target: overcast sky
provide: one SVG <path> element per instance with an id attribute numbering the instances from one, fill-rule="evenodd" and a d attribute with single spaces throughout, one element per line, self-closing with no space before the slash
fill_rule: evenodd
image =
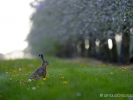
<path id="1" fill-rule="evenodd" d="M 29 32 L 30 23 L 29 22 L 29 16 L 31 15 L 32 11 L 32 10 L 29 5 L 30 2 L 34 0 L 0 0 L 0 53 L 6 54 L 7 53 L 17 50 L 23 50 L 25 47 L 26 49 L 27 43 L 24 41 L 26 37 Z"/>

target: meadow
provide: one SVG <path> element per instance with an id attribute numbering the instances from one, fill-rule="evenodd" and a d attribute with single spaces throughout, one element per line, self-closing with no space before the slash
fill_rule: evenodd
<path id="1" fill-rule="evenodd" d="M 0 63 L 0 100 L 112 100 L 110 99 L 117 100 L 133 100 L 133 88 L 133 72 L 131 71 L 125 70 L 127 69 L 123 66 L 122 68 L 117 68 L 114 66 L 108 66 L 104 64 L 102 65 L 92 65 L 88 63 L 82 63 L 78 62 L 74 63 L 64 61 L 64 60 L 52 57 L 48 57 L 46 58 L 50 63 L 50 64 L 47 68 L 47 77 L 40 80 L 28 80 L 28 79 L 30 75 L 35 69 L 41 65 L 41 61 L 38 59 L 27 59 L 5 60 L 1 60 Z"/>

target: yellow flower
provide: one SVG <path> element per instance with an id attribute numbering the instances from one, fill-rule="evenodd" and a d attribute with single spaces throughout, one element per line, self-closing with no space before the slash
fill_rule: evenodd
<path id="1" fill-rule="evenodd" d="M 0 95 L 0 98 L 2 98 L 2 95 Z"/>
<path id="2" fill-rule="evenodd" d="M 44 82 L 46 79 L 47 78 L 43 78 Z"/>
<path id="3" fill-rule="evenodd" d="M 16 70 L 13 70 L 13 73 L 16 73 Z"/>
<path id="4" fill-rule="evenodd" d="M 14 78 L 10 78 L 10 81 L 14 80 L 12 79 Z"/>
<path id="5" fill-rule="evenodd" d="M 100 65 L 99 63 L 98 67 L 102 66 Z"/>
<path id="6" fill-rule="evenodd" d="M 44 82 L 40 83 L 43 85 L 44 85 Z"/>
<path id="7" fill-rule="evenodd" d="M 28 76 L 28 74 L 24 74 L 27 76 Z"/>
<path id="8" fill-rule="evenodd" d="M 60 78 L 62 75 L 63 74 L 59 74 Z"/>
<path id="9" fill-rule="evenodd" d="M 24 83 L 26 83 L 26 80 L 24 80 Z"/>
<path id="10" fill-rule="evenodd" d="M 115 73 L 111 72 L 110 72 L 111 75 Z"/>
<path id="11" fill-rule="evenodd" d="M 63 81 L 62 84 L 66 84 L 65 85 L 69 83 L 67 81 Z"/>
<path id="12" fill-rule="evenodd" d="M 126 70 L 125 66 L 124 68 L 123 66 L 123 70 Z"/>

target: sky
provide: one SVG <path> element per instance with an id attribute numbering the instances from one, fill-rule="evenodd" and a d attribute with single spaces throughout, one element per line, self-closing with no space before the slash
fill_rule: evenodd
<path id="1" fill-rule="evenodd" d="M 25 40 L 29 32 L 30 27 L 30 23 L 29 18 L 32 13 L 32 9 L 33 10 L 29 5 L 30 2 L 34 0 L 0 0 L 0 53 L 5 54 L 9 53 L 13 51 L 20 50 L 20 51 L 24 50 L 27 46 L 27 42 Z"/>

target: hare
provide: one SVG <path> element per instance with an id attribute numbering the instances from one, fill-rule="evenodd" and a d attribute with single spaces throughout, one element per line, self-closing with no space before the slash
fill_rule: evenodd
<path id="1" fill-rule="evenodd" d="M 49 62 L 45 60 L 44 59 L 42 54 L 39 54 L 39 56 L 42 61 L 42 65 L 38 68 L 30 75 L 29 79 L 37 79 L 44 78 L 46 75 L 46 66 L 49 65 Z"/>

